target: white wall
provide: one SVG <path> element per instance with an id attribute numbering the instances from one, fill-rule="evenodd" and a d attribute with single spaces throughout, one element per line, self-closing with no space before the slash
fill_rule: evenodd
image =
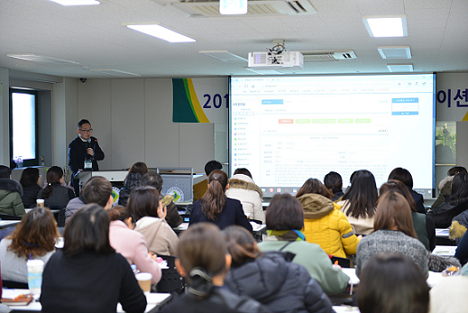
<path id="1" fill-rule="evenodd" d="M 214 158 L 214 124 L 172 124 L 172 80 L 168 78 L 131 78 L 129 79 L 89 79 L 84 83 L 78 82 L 78 113 L 74 122 L 76 124 L 80 119 L 85 118 L 89 119 L 94 130 L 93 136 L 97 138 L 106 156 L 99 164 L 101 170 L 110 169 L 121 169 L 128 168 L 137 161 L 143 161 L 150 167 L 193 167 L 196 172 L 203 172 L 205 163 Z M 71 141 L 76 135 L 76 126 L 73 131 L 66 129 Z"/>
<path id="2" fill-rule="evenodd" d="M 0 93 L 0 125 L 1 123 L 0 132 L 0 164 L 3 165 L 9 166 L 10 162 L 9 161 L 9 70 L 0 68 L 0 81 L 2 90 Z"/>

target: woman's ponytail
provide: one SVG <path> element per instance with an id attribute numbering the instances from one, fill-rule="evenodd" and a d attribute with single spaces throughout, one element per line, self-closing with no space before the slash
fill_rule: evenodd
<path id="1" fill-rule="evenodd" d="M 228 180 L 226 172 L 216 170 L 211 172 L 208 178 L 209 183 L 208 185 L 208 189 L 200 200 L 201 206 L 202 211 L 206 218 L 211 220 L 215 220 L 216 216 L 223 210 L 226 200 L 225 191 L 227 184 Z"/>

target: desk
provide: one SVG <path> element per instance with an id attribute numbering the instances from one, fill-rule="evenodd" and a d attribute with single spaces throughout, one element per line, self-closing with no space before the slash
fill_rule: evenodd
<path id="1" fill-rule="evenodd" d="M 159 306 L 164 304 L 169 301 L 171 297 L 171 293 L 151 293 L 145 295 L 147 299 L 147 306 L 145 312 L 151 313 L 157 311 Z M 35 301 L 26 306 L 11 306 L 12 312 L 40 312 L 42 309 L 41 303 Z M 118 303 L 116 312 L 124 312 L 120 303 Z M 30 293 L 29 290 L 24 289 L 24 294 Z"/>
<path id="2" fill-rule="evenodd" d="M 432 254 L 444 256 L 454 256 L 457 248 L 457 246 L 455 246 L 437 245 L 433 251 L 432 250 Z"/>
<path id="3" fill-rule="evenodd" d="M 57 214 L 61 211 L 58 209 L 54 209 L 50 210 L 53 214 Z M 28 213 L 34 208 L 27 208 L 29 209 L 25 209 L 25 212 Z"/>
<path id="4" fill-rule="evenodd" d="M 18 220 L 1 220 L 0 223 L 0 229 L 6 228 L 12 226 L 19 224 L 22 221 Z"/>
<path id="5" fill-rule="evenodd" d="M 444 277 L 441 273 L 437 273 L 435 272 L 429 271 L 429 275 L 426 281 L 427 281 L 428 286 L 431 288 L 438 284 Z M 360 281 L 358 277 L 356 276 L 355 272 L 355 268 L 343 268 L 343 272 L 350 277 L 349 284 L 357 285 Z"/>

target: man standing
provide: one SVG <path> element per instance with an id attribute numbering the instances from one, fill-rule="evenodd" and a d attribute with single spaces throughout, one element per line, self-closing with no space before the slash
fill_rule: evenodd
<path id="1" fill-rule="evenodd" d="M 69 145 L 69 166 L 72 172 L 73 184 L 77 195 L 79 192 L 78 180 L 74 178 L 77 174 L 83 171 L 98 171 L 99 169 L 97 161 L 103 160 L 105 156 L 98 143 L 96 138 L 91 136 L 93 130 L 89 121 L 83 118 L 78 124 L 78 137 L 73 140 Z"/>

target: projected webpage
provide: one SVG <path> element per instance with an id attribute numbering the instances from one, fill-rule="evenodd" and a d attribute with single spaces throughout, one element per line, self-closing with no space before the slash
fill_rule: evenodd
<path id="1" fill-rule="evenodd" d="M 321 179 L 330 171 L 336 171 L 342 175 L 345 188 L 349 183 L 349 177 L 355 170 L 368 169 L 375 175 L 378 187 L 386 181 L 391 170 L 396 167 L 404 167 L 413 174 L 414 188 L 431 198 L 433 186 L 434 96 L 434 75 L 349 76 L 303 77 L 231 77 L 230 134 L 230 157 L 231 171 L 244 166 L 252 172 L 255 182 L 261 187 L 267 197 L 279 192 L 295 193 L 309 177 Z"/>

